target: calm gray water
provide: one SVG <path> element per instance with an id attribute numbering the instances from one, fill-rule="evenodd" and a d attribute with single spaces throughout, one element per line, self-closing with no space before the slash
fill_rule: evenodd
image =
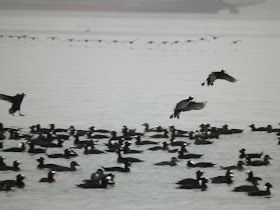
<path id="1" fill-rule="evenodd" d="M 234 165 L 238 160 L 238 149 L 245 148 L 250 152 L 263 152 L 272 156 L 271 166 L 263 167 L 245 167 L 254 171 L 255 175 L 263 178 L 260 187 L 269 182 L 273 185 L 271 198 L 253 198 L 241 193 L 231 193 L 233 187 L 245 184 L 244 172 L 236 172 L 237 181 L 232 186 L 208 184 L 208 190 L 204 192 L 192 190 L 177 190 L 174 183 L 181 179 L 194 176 L 196 169 L 187 169 L 185 160 L 180 161 L 177 167 L 154 167 L 153 163 L 170 159 L 173 154 L 147 151 L 147 146 L 133 148 L 145 150 L 143 154 L 129 155 L 143 159 L 144 163 L 134 164 L 129 175 L 116 173 L 116 184 L 114 188 L 85 190 L 74 187 L 101 166 L 116 166 L 116 154 L 94 155 L 84 156 L 81 151 L 77 151 L 80 155 L 75 159 L 81 166 L 76 173 L 58 173 L 59 177 L 54 184 L 37 183 L 39 179 L 46 176 L 46 171 L 37 169 L 36 155 L 22 154 L 5 154 L 9 165 L 17 158 L 24 164 L 22 172 L 30 180 L 24 189 L 17 189 L 13 192 L 1 193 L 1 209 L 110 209 L 235 209 L 279 209 L 279 170 L 279 150 L 274 134 L 250 132 L 248 126 L 251 122 L 261 127 L 270 124 L 274 127 L 279 127 L 279 107 L 280 99 L 277 93 L 280 87 L 279 55 L 280 41 L 279 20 L 239 19 L 226 16 L 219 18 L 210 15 L 196 16 L 172 14 L 93 13 L 95 14 L 16 12 L 11 11 L 0 13 L 0 34 L 37 36 L 39 40 L 8 38 L 0 38 L 0 81 L 1 93 L 10 94 L 25 92 L 27 95 L 22 104 L 22 111 L 26 117 L 12 116 L 8 114 L 10 104 L 0 101 L 0 120 L 6 126 L 20 127 L 27 132 L 30 125 L 40 123 L 44 128 L 50 123 L 66 128 L 72 125 L 79 129 L 86 129 L 90 126 L 120 131 L 123 125 L 143 131 L 142 123 L 147 122 L 152 126 L 173 124 L 179 129 L 196 130 L 201 123 L 209 123 L 214 126 L 221 126 L 227 124 L 232 128 L 246 129 L 242 134 L 223 136 L 208 146 L 190 145 L 189 152 L 205 154 L 199 161 L 209 161 L 217 163 L 217 167 L 205 170 L 209 177 L 225 174 L 218 166 Z M 206 109 L 181 114 L 181 120 L 170 120 L 169 117 L 176 103 L 194 94 L 197 101 L 207 101 Z M 200 86 L 210 72 L 223 69 L 240 81 L 234 84 L 218 80 L 213 87 L 204 87 Z M 199 40 L 203 36 L 210 41 L 199 41 L 182 45 L 146 45 L 147 41 L 164 42 Z M 17 172 L 1 172 L 0 180 L 15 177 Z M 68 165 L 69 160 L 46 159 L 46 162 Z M 125 43 L 107 43 L 113 40 L 134 40 L 139 39 L 132 45 Z M 18 145 L 19 141 L 5 140 L 4 148 Z M 79 40 L 107 40 L 101 43 L 80 41 L 66 42 L 71 38 Z M 235 45 L 230 43 L 235 40 L 243 40 Z M 209 34 L 221 37 L 213 40 Z M 60 37 L 53 41 L 46 37 Z M 59 149 L 50 149 L 52 153 Z"/>

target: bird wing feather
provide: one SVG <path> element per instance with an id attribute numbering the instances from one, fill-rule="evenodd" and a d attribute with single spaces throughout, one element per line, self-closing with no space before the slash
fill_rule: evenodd
<path id="1" fill-rule="evenodd" d="M 0 94 L 0 99 L 5 100 L 11 103 L 12 103 L 12 98 L 14 97 L 2 94 Z"/>
<path id="2" fill-rule="evenodd" d="M 183 111 L 198 110 L 203 109 L 205 106 L 207 102 L 190 102 L 188 105 Z"/>
<path id="3" fill-rule="evenodd" d="M 223 74 L 219 77 L 219 79 L 223 79 L 228 81 L 231 82 L 237 82 L 238 80 L 229 75 L 225 73 Z"/>

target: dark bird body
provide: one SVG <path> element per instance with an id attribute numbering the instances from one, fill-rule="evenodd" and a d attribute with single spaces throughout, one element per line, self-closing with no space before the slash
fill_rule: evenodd
<path id="1" fill-rule="evenodd" d="M 204 108 L 206 104 L 206 102 L 197 102 L 191 101 L 195 98 L 192 96 L 191 96 L 187 99 L 183 100 L 176 104 L 175 109 L 174 107 L 174 112 L 171 116 L 170 114 L 170 119 L 178 117 L 177 118 L 179 119 L 180 113 L 186 111 L 196 110 L 200 110 Z"/>
<path id="2" fill-rule="evenodd" d="M 271 187 L 272 189 L 272 185 L 269 183 L 267 183 L 265 184 L 266 190 L 261 190 L 250 192 L 247 194 L 250 196 L 267 196 L 271 194 L 270 189 Z"/>
<path id="3" fill-rule="evenodd" d="M 225 80 L 231 82 L 235 82 L 239 81 L 237 80 L 231 76 L 227 74 L 225 70 L 224 69 L 219 72 L 213 72 L 210 74 L 206 80 L 208 86 L 211 85 L 211 86 L 214 85 L 214 81 L 218 79 Z M 204 82 L 200 85 L 204 86 L 205 84 L 205 82 Z"/>
<path id="4" fill-rule="evenodd" d="M 23 143 L 20 143 L 19 147 L 14 147 L 2 150 L 4 152 L 24 152 L 25 150 L 25 143 L 21 142 Z"/>
<path id="5" fill-rule="evenodd" d="M 249 127 L 250 127 L 252 131 L 267 131 L 267 128 L 265 127 L 260 127 L 256 128 L 254 124 L 250 124 Z"/>
<path id="6" fill-rule="evenodd" d="M 263 166 L 268 165 L 270 164 L 269 160 L 272 159 L 269 155 L 265 155 L 263 160 L 257 160 L 251 161 L 251 158 L 247 157 L 246 156 L 247 163 L 246 161 L 247 165 L 254 166 Z"/>
<path id="7" fill-rule="evenodd" d="M 55 182 L 54 175 L 55 177 L 56 172 L 52 170 L 48 172 L 48 176 L 40 179 L 39 182 L 45 182 L 50 183 Z"/>
<path id="8" fill-rule="evenodd" d="M 216 165 L 217 164 L 215 164 L 208 162 L 203 162 L 195 163 L 192 161 L 188 161 L 187 164 L 187 166 L 192 168 L 195 167 L 203 168 L 212 167 Z"/>
<path id="9" fill-rule="evenodd" d="M 117 161 L 118 163 L 122 163 L 131 162 L 129 163 L 138 162 L 144 162 L 141 160 L 136 158 L 130 157 L 122 157 L 121 152 L 122 151 L 118 150 L 116 151 L 118 155 Z"/>
<path id="10" fill-rule="evenodd" d="M 177 158 L 173 157 L 172 157 L 170 161 L 161 161 L 163 162 L 156 163 L 153 165 L 160 166 L 175 166 L 178 164 L 175 162 L 178 162 Z"/>
<path id="11" fill-rule="evenodd" d="M 259 191 L 259 188 L 257 186 L 257 182 L 256 182 L 252 185 L 242 185 L 234 188 L 232 191 L 237 192 L 250 192 Z"/>
<path id="12" fill-rule="evenodd" d="M 52 170 L 61 172 L 64 171 L 74 171 L 78 170 L 76 168 L 76 166 L 80 166 L 76 161 L 72 161 L 70 164 L 70 167 L 61 166 L 57 166 L 51 167 Z"/>
<path id="13" fill-rule="evenodd" d="M 9 171 L 7 170 L 14 171 L 19 171 L 20 170 L 19 165 L 20 167 L 20 161 L 17 160 L 13 162 L 13 166 L 0 166 L 0 171 Z"/>
<path id="14" fill-rule="evenodd" d="M 197 171 L 196 172 L 196 179 L 191 178 L 187 178 L 179 181 L 175 184 L 185 185 L 186 184 L 197 184 L 201 178 L 204 173 L 200 170 L 199 170 Z"/>
<path id="15" fill-rule="evenodd" d="M 237 164 L 238 165 L 229 166 L 225 167 L 219 166 L 222 168 L 220 169 L 229 170 L 243 170 L 244 169 L 243 166 L 244 165 L 246 164 L 242 161 L 238 161 Z"/>
<path id="16" fill-rule="evenodd" d="M 228 184 L 232 184 L 234 180 L 234 173 L 230 170 L 228 170 L 225 175 L 226 176 L 219 176 L 211 178 L 210 177 L 211 182 L 217 184 L 221 184 L 225 183 Z"/>
<path id="17" fill-rule="evenodd" d="M 0 94 L 0 99 L 5 100 L 11 103 L 12 103 L 12 107 L 9 109 L 9 113 L 13 115 L 17 111 L 19 111 L 19 115 L 21 116 L 25 116 L 22 114 L 21 114 L 20 110 L 22 101 L 26 94 L 22 93 L 23 94 L 18 94 L 14 96 L 10 96 L 2 94 Z"/>
<path id="18" fill-rule="evenodd" d="M 25 178 L 25 176 L 21 174 L 20 174 L 16 176 L 16 180 L 6 180 L 0 181 L 0 186 L 10 185 L 11 187 L 15 187 L 22 188 L 26 185 L 25 184 L 23 181 Z"/>
<path id="19" fill-rule="evenodd" d="M 130 168 L 128 168 L 132 165 L 131 164 L 130 162 L 125 162 L 124 164 L 124 168 L 120 167 L 101 167 L 106 171 L 112 171 L 110 172 L 114 171 L 119 172 L 126 172 L 124 173 L 129 172 L 130 172 Z"/>
<path id="20" fill-rule="evenodd" d="M 209 181 L 205 178 L 200 178 L 202 179 L 197 182 L 199 183 L 194 183 L 182 185 L 176 188 L 179 189 L 201 189 L 201 191 L 205 191 L 207 189 L 207 185 L 205 184 Z"/>
<path id="21" fill-rule="evenodd" d="M 247 154 L 245 153 L 246 149 L 242 148 L 243 149 L 239 150 L 240 153 L 239 158 L 242 159 L 247 157 L 250 158 L 260 158 L 263 154 L 263 152 L 259 153 L 253 153 Z"/>

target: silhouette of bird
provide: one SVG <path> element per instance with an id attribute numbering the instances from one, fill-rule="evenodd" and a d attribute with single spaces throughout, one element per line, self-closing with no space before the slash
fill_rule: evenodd
<path id="1" fill-rule="evenodd" d="M 56 40 L 57 39 L 61 39 L 57 37 L 47 37 L 47 39 Z"/>
<path id="2" fill-rule="evenodd" d="M 25 97 L 26 94 L 24 93 L 20 94 L 18 94 L 14 96 L 10 96 L 2 94 L 0 94 L 0 99 L 5 100 L 11 103 L 12 103 L 12 107 L 9 109 L 9 113 L 13 115 L 14 117 L 14 113 L 17 111 L 19 111 L 19 115 L 21 116 L 25 116 L 20 112 L 20 107 L 24 97 Z"/>
<path id="3" fill-rule="evenodd" d="M 270 189 L 270 188 L 274 187 L 269 183 L 267 183 L 265 184 L 266 190 L 259 190 L 251 192 L 248 193 L 249 196 L 266 196 L 271 194 Z"/>
<path id="4" fill-rule="evenodd" d="M 223 69 L 219 72 L 212 72 L 208 77 L 205 82 L 204 82 L 200 85 L 204 86 L 206 81 L 208 86 L 210 85 L 212 86 L 214 85 L 214 81 L 218 79 L 221 79 L 226 80 L 230 82 L 235 82 L 239 81 L 237 80 L 231 76 L 227 74 L 225 69 Z"/>
<path id="5" fill-rule="evenodd" d="M 170 119 L 175 118 L 177 117 L 179 120 L 179 116 L 181 112 L 195 110 L 199 110 L 204 108 L 206 104 L 206 102 L 195 102 L 193 101 L 194 97 L 192 96 L 191 96 L 187 99 L 183 100 L 176 104 L 176 106 L 172 115 L 170 115 Z"/>
<path id="6" fill-rule="evenodd" d="M 123 41 L 123 43 L 127 43 L 126 42 L 130 44 L 134 44 L 134 42 L 135 42 L 140 39 L 134 39 L 136 40 L 127 41 Z"/>
<path id="7" fill-rule="evenodd" d="M 208 35 L 210 36 L 215 40 L 219 38 L 220 38 L 220 37 L 212 35 Z"/>
<path id="8" fill-rule="evenodd" d="M 171 44 L 173 45 L 174 44 L 182 44 L 182 45 L 184 44 L 180 41 L 176 40 L 177 41 L 173 41 Z"/>
<path id="9" fill-rule="evenodd" d="M 28 37 L 29 39 L 34 40 L 39 40 L 39 38 L 37 37 Z"/>
<path id="10" fill-rule="evenodd" d="M 190 40 L 186 40 L 185 43 L 190 43 L 195 41 L 188 39 Z"/>
<path id="11" fill-rule="evenodd" d="M 156 44 L 156 42 L 154 41 L 149 41 L 145 44 L 147 45 L 148 44 L 152 45 L 150 44 Z"/>
<path id="12" fill-rule="evenodd" d="M 236 40 L 234 41 L 233 41 L 229 44 L 236 44 L 242 41 L 240 40 Z"/>

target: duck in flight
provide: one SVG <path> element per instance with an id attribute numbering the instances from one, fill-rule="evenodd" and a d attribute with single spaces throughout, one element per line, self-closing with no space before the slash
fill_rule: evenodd
<path id="1" fill-rule="evenodd" d="M 206 104 L 206 102 L 195 102 L 193 101 L 194 97 L 192 96 L 191 96 L 187 99 L 183 100 L 176 104 L 176 106 L 172 115 L 170 115 L 170 119 L 178 117 L 177 118 L 179 119 L 180 113 L 184 111 L 199 110 L 204 108 Z"/>
<path id="2" fill-rule="evenodd" d="M 23 94 L 18 94 L 14 96 L 7 96 L 9 95 L 0 94 L 0 99 L 5 100 L 11 103 L 12 103 L 12 107 L 9 109 L 9 113 L 13 115 L 14 117 L 14 113 L 17 111 L 19 111 L 19 115 L 21 116 L 25 116 L 20 112 L 20 107 L 24 97 L 25 97 L 26 94 L 22 93 Z"/>
<path id="3" fill-rule="evenodd" d="M 200 85 L 204 86 L 206 81 L 208 86 L 210 85 L 212 86 L 214 85 L 214 81 L 218 79 L 221 79 L 226 80 L 230 82 L 237 82 L 238 80 L 227 74 L 225 69 L 223 69 L 219 72 L 212 72 L 208 77 L 205 82 L 204 82 Z"/>

